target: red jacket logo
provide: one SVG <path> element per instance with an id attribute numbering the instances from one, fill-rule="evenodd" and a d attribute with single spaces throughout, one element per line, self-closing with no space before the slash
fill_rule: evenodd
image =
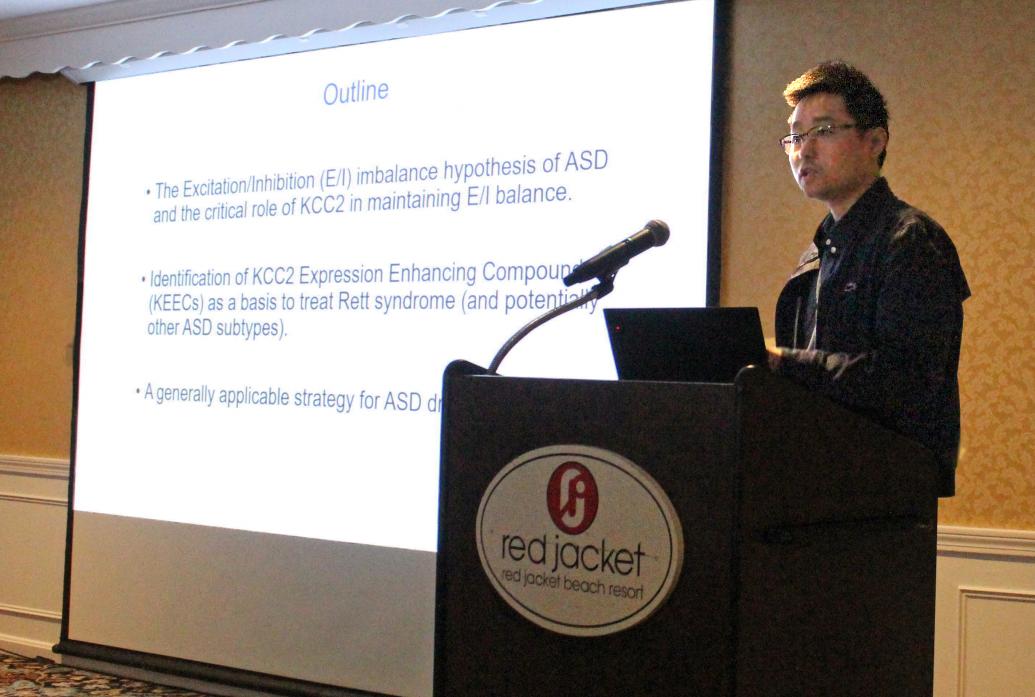
<path id="1" fill-rule="evenodd" d="M 583 465 L 574 461 L 569 461 L 557 467 L 550 477 L 547 488 L 547 506 L 549 514 L 555 525 L 564 533 L 576 535 L 586 531 L 593 523 L 597 514 L 599 499 L 597 484 L 589 470 Z"/>

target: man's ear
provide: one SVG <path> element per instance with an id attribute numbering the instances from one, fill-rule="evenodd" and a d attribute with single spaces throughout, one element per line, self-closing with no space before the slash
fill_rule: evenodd
<path id="1" fill-rule="evenodd" d="M 882 127 L 874 127 L 868 131 L 866 135 L 867 141 L 870 146 L 875 157 L 886 149 L 889 139 L 888 131 Z"/>

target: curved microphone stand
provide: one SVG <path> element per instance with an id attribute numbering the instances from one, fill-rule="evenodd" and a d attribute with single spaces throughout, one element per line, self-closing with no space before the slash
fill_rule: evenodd
<path id="1" fill-rule="evenodd" d="M 514 334 L 499 350 L 487 370 L 488 374 L 495 375 L 499 366 L 504 358 L 515 345 L 532 331 L 548 321 L 569 311 L 577 308 L 593 300 L 604 297 L 614 289 L 614 280 L 617 270 L 608 274 L 598 277 L 599 283 L 582 296 L 557 307 L 531 321 Z"/>

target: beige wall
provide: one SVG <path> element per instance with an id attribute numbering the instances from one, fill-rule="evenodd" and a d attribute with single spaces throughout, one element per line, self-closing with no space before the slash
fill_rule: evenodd
<path id="1" fill-rule="evenodd" d="M 780 95 L 784 84 L 820 59 L 838 57 L 857 63 L 885 91 L 893 118 L 886 174 L 897 194 L 937 217 L 955 239 L 975 295 L 967 304 L 961 376 L 963 403 L 963 446 L 956 498 L 942 504 L 942 523 L 1035 530 L 1035 319 L 1035 151 L 1032 118 L 1035 89 L 1035 4 L 1028 0 L 861 0 L 829 5 L 787 0 L 743 0 L 734 2 L 724 184 L 722 303 L 760 306 L 769 331 L 776 293 L 824 210 L 798 193 L 776 140 L 784 131 L 787 112 Z M 74 331 L 85 90 L 54 76 L 0 83 L 0 454 L 68 457 L 71 384 L 70 344 Z"/>
<path id="2" fill-rule="evenodd" d="M 24 80 L 0 80 L 0 455 L 26 455 L 65 458 L 69 455 L 72 382 L 72 346 L 75 328 L 79 215 L 82 180 L 86 90 L 58 76 L 36 77 Z"/>
<path id="3" fill-rule="evenodd" d="M 1035 3 L 1025 0 L 866 0 L 820 4 L 787 0 L 741 0 L 734 2 L 724 184 L 722 304 L 760 306 L 771 334 L 771 315 L 777 293 L 824 212 L 821 205 L 805 200 L 795 186 L 776 140 L 784 131 L 788 110 L 781 98 L 782 86 L 820 60 L 839 57 L 862 67 L 885 93 L 891 113 L 891 138 L 885 173 L 897 195 L 929 212 L 947 228 L 956 243 L 974 295 L 965 305 L 965 331 L 961 370 L 963 423 L 957 497 L 942 503 L 941 522 L 982 527 L 1035 529 L 1035 191 L 1035 138 L 1031 121 L 1035 104 Z"/>

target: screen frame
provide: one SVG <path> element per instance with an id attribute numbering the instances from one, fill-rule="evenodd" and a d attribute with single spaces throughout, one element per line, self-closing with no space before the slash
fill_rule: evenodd
<path id="1" fill-rule="evenodd" d="M 225 666 L 70 639 L 69 625 L 73 547 L 73 530 L 82 320 L 87 220 L 95 90 L 96 81 L 120 76 L 116 74 L 88 74 L 79 70 L 87 89 L 82 189 L 79 232 L 77 297 L 72 375 L 72 399 L 65 562 L 60 641 L 52 649 L 72 660 L 98 661 L 108 668 L 123 666 L 154 673 L 242 688 L 309 697 L 376 695 L 381 694 Z M 730 1 L 714 0 L 711 95 L 710 115 L 711 131 L 707 136 L 710 142 L 709 169 L 706 293 L 706 306 L 720 305 L 721 275 L 721 240 L 724 127 L 727 105 L 729 66 Z M 629 1 L 573 15 L 608 11 L 616 8 L 666 3 Z M 504 23 L 538 21 L 546 17 L 533 17 Z M 305 50 L 319 50 L 329 46 L 318 45 Z M 168 69 L 179 69 L 185 66 L 172 64 Z"/>

